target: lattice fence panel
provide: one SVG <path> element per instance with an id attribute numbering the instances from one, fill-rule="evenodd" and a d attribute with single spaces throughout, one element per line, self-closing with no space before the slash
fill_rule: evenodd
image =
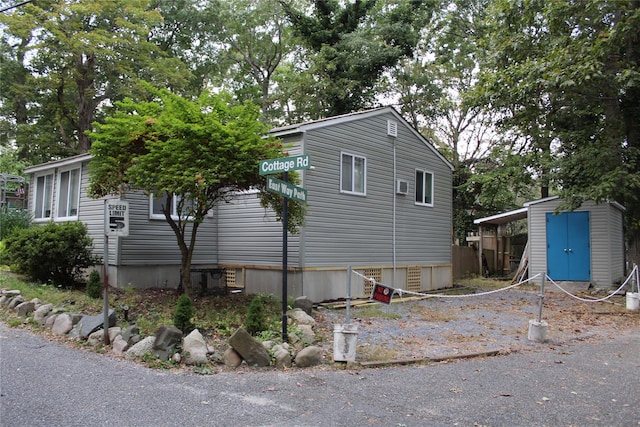
<path id="1" fill-rule="evenodd" d="M 421 290 L 421 267 L 407 267 L 407 291 L 418 292 Z"/>
<path id="2" fill-rule="evenodd" d="M 372 278 L 378 283 L 382 283 L 382 268 L 369 268 L 364 270 L 362 274 L 368 278 Z M 374 285 L 370 280 L 363 279 L 364 283 L 364 295 L 369 295 L 372 293 Z"/>
<path id="3" fill-rule="evenodd" d="M 236 269 L 234 268 L 230 268 L 225 270 L 225 274 L 226 284 L 229 287 L 235 287 L 237 286 L 236 279 Z"/>

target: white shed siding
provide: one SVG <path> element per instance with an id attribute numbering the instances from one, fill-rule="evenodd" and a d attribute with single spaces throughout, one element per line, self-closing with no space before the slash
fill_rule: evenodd
<path id="1" fill-rule="evenodd" d="M 611 241 L 610 246 L 610 251 L 611 281 L 616 283 L 625 279 L 625 250 L 624 243 L 623 220 L 623 212 L 614 205 L 613 204 L 609 206 L 610 222 L 610 237 Z"/>

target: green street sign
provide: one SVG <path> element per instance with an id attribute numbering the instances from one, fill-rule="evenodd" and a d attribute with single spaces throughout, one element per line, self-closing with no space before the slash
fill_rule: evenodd
<path id="1" fill-rule="evenodd" d="M 309 155 L 301 155 L 297 156 L 293 156 L 284 158 L 271 159 L 260 161 L 259 175 L 267 175 L 296 170 L 309 169 L 311 168 L 311 164 Z"/>
<path id="2" fill-rule="evenodd" d="M 281 195 L 285 197 L 303 202 L 307 202 L 307 190 L 287 182 L 271 177 L 267 177 L 267 187 L 268 191 L 276 193 Z"/>

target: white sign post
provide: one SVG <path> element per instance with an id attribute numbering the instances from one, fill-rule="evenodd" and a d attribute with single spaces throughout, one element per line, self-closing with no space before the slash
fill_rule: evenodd
<path id="1" fill-rule="evenodd" d="M 124 237 L 129 236 L 129 205 L 127 201 L 115 200 L 104 200 L 104 254 L 103 259 L 104 263 L 103 270 L 103 316 L 104 344 L 109 346 L 110 342 L 108 332 L 109 325 L 108 300 L 108 288 L 109 284 L 108 277 L 108 268 L 109 264 L 108 257 L 109 236 Z"/>

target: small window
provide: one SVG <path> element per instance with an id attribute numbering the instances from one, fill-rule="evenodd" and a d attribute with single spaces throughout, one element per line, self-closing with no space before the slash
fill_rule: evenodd
<path id="1" fill-rule="evenodd" d="M 341 192 L 363 195 L 366 195 L 366 158 L 345 153 L 341 153 Z"/>
<path id="2" fill-rule="evenodd" d="M 433 206 L 433 173 L 422 170 L 416 170 L 415 195 L 416 196 L 415 201 L 417 205 Z"/>
<path id="3" fill-rule="evenodd" d="M 163 196 L 156 196 L 155 194 L 151 194 L 150 198 L 151 202 L 150 211 L 150 217 L 153 219 L 165 219 L 163 208 L 168 202 L 169 197 L 167 192 L 163 192 Z M 181 199 L 180 196 L 173 195 L 175 196 L 171 198 L 171 216 L 174 220 L 178 220 L 178 204 Z M 191 200 L 187 200 L 182 208 L 183 213 L 188 212 L 190 208 Z"/>
<path id="4" fill-rule="evenodd" d="M 36 177 L 36 183 L 34 205 L 34 219 L 50 219 L 52 216 L 52 204 L 53 182 L 53 174 Z"/>
<path id="5" fill-rule="evenodd" d="M 60 172 L 59 177 L 59 185 L 57 205 L 57 218 L 76 218 L 78 214 L 80 190 L 80 168 Z"/>

